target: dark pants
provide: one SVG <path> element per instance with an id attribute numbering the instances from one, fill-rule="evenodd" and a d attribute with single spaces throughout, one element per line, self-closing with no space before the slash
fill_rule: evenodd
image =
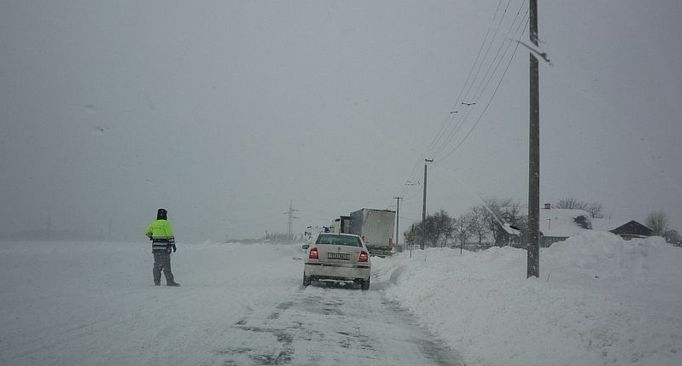
<path id="1" fill-rule="evenodd" d="M 156 252 L 158 253 L 153 253 L 154 257 L 154 264 L 153 269 L 154 283 L 159 285 L 161 276 L 162 269 L 166 279 L 166 283 L 169 284 L 174 283 L 174 277 L 171 270 L 171 264 L 170 253 L 160 253 Z"/>

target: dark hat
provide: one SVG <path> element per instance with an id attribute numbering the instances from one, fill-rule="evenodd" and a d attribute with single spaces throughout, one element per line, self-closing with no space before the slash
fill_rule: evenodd
<path id="1" fill-rule="evenodd" d="M 167 212 L 165 209 L 161 208 L 157 210 L 157 220 L 166 220 L 167 218 Z"/>

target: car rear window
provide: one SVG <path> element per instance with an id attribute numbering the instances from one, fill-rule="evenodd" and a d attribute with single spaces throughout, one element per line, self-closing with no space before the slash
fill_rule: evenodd
<path id="1" fill-rule="evenodd" d="M 323 234 L 318 236 L 316 244 L 323 244 L 340 245 L 357 247 L 361 247 L 361 243 L 359 238 L 353 236 L 333 235 L 327 235 Z"/>

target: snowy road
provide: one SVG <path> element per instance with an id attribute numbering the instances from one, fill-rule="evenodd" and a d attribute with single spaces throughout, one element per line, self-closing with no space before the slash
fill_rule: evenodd
<path id="1" fill-rule="evenodd" d="M 394 305 L 383 300 L 380 291 L 361 292 L 342 288 L 309 288 L 297 292 L 287 300 L 270 309 L 257 309 L 233 325 L 228 333 L 229 342 L 224 349 L 217 350 L 216 354 L 225 360 L 218 364 L 231 365 L 244 365 L 248 364 L 267 365 L 299 364 L 306 365 L 460 365 L 458 358 L 431 336 L 413 324 L 409 316 Z M 243 339 L 243 342 L 234 342 L 234 339 Z"/>
<path id="2" fill-rule="evenodd" d="M 373 288 L 366 292 L 342 288 L 312 286 L 304 289 L 300 285 L 302 268 L 301 253 L 295 246 L 202 244 L 180 246 L 173 260 L 174 272 L 182 288 L 155 287 L 151 285 L 151 253 L 144 243 L 0 243 L 0 310 L 0 365 L 353 365 L 459 365 L 459 357 L 442 343 L 417 325 L 410 315 L 384 299 L 382 287 L 388 285 L 379 278 L 373 278 Z"/>

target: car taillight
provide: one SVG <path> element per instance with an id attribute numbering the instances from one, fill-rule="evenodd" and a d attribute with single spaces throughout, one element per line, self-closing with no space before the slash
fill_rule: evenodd
<path id="1" fill-rule="evenodd" d="M 309 259 L 319 259 L 319 256 L 318 249 L 314 247 L 315 248 L 311 248 L 309 254 Z"/>
<path id="2" fill-rule="evenodd" d="M 368 253 L 364 250 L 360 252 L 359 258 L 359 262 L 367 262 L 369 257 Z"/>

